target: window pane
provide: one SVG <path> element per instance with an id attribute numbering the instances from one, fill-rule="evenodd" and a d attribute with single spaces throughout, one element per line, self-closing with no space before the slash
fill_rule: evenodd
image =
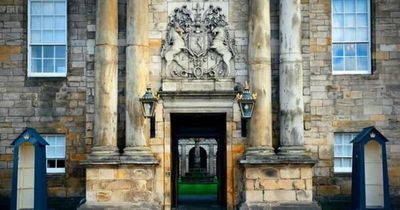
<path id="1" fill-rule="evenodd" d="M 65 166 L 65 160 L 57 160 L 57 168 L 64 168 Z"/>
<path id="2" fill-rule="evenodd" d="M 337 15 L 334 15 L 333 18 L 333 26 L 336 27 L 343 27 L 344 25 L 344 20 L 343 15 L 339 15 L 341 14 Z"/>
<path id="3" fill-rule="evenodd" d="M 346 57 L 345 60 L 345 69 L 349 71 L 356 70 L 355 61 L 355 57 Z"/>
<path id="4" fill-rule="evenodd" d="M 368 61 L 367 57 L 358 57 L 357 60 L 357 69 L 360 71 L 365 71 L 369 70 L 368 65 Z"/>
<path id="5" fill-rule="evenodd" d="M 367 12 L 367 0 L 357 0 L 357 12 Z"/>
<path id="6" fill-rule="evenodd" d="M 54 27 L 54 18 L 51 16 L 43 16 L 43 28 L 46 29 L 53 29 Z"/>
<path id="7" fill-rule="evenodd" d="M 40 59 L 32 59 L 31 62 L 31 71 L 34 72 L 41 72 L 42 70 L 42 60 Z"/>
<path id="8" fill-rule="evenodd" d="M 368 25 L 367 26 L 368 22 L 368 16 L 365 12 L 365 14 L 357 14 L 357 25 L 358 27 L 362 26 L 363 27 L 367 27 Z"/>
<path id="9" fill-rule="evenodd" d="M 336 41 L 341 41 L 345 40 L 343 38 L 343 29 L 337 28 L 333 28 L 333 40 Z"/>
<path id="10" fill-rule="evenodd" d="M 347 13 L 352 13 L 350 12 L 354 13 L 355 11 L 355 1 L 353 0 L 345 0 L 344 3 L 344 11 Z"/>
<path id="11" fill-rule="evenodd" d="M 47 161 L 48 163 L 47 167 L 50 168 L 55 168 L 56 166 L 56 160 L 49 160 Z"/>
<path id="12" fill-rule="evenodd" d="M 43 46 L 44 53 L 42 54 L 44 54 L 44 58 L 53 58 L 54 56 L 54 46 Z"/>
<path id="13" fill-rule="evenodd" d="M 368 41 L 368 33 L 367 28 L 358 28 L 357 31 L 357 41 Z"/>
<path id="14" fill-rule="evenodd" d="M 368 44 L 357 44 L 357 56 L 367 56 L 368 54 Z"/>
<path id="15" fill-rule="evenodd" d="M 65 156 L 64 152 L 64 148 L 59 146 L 57 148 L 56 146 L 55 155 L 59 157 L 64 157 Z"/>
<path id="16" fill-rule="evenodd" d="M 342 161 L 342 167 L 352 167 L 352 163 L 350 158 L 343 158 Z"/>
<path id="17" fill-rule="evenodd" d="M 345 47 L 345 55 L 348 56 L 355 56 L 355 44 L 346 44 Z"/>
<path id="18" fill-rule="evenodd" d="M 43 72 L 54 72 L 54 59 L 43 59 Z"/>
<path id="19" fill-rule="evenodd" d="M 54 13 L 54 4 L 51 2 L 43 2 L 43 11 L 45 11 L 45 14 L 49 15 L 53 15 Z"/>
<path id="20" fill-rule="evenodd" d="M 55 152 L 55 148 L 50 146 L 49 145 L 46 149 L 46 156 L 52 157 L 53 155 L 54 157 Z"/>
<path id="21" fill-rule="evenodd" d="M 333 3 L 333 12 L 336 13 L 342 13 L 343 11 L 343 4 L 342 0 L 334 0 Z"/>
<path id="22" fill-rule="evenodd" d="M 343 44 L 333 44 L 333 56 L 337 57 L 338 56 L 342 56 L 344 55 L 343 50 Z"/>
<path id="23" fill-rule="evenodd" d="M 41 3 L 39 2 L 32 2 L 31 5 L 31 14 L 34 15 L 40 15 L 41 13 Z"/>
<path id="24" fill-rule="evenodd" d="M 32 58 L 41 58 L 42 56 L 42 47 L 40 46 L 32 46 L 31 49 L 32 52 L 31 53 Z"/>
<path id="25" fill-rule="evenodd" d="M 337 71 L 341 71 L 344 70 L 344 59 L 341 57 L 334 57 L 333 60 L 333 70 Z"/>
<path id="26" fill-rule="evenodd" d="M 65 46 L 55 46 L 55 57 L 58 58 L 65 58 L 65 55 L 66 51 Z"/>
<path id="27" fill-rule="evenodd" d="M 65 17 L 56 17 L 55 20 L 55 28 L 58 29 L 65 29 Z"/>
<path id="28" fill-rule="evenodd" d="M 345 36 L 344 40 L 347 41 L 355 41 L 355 28 L 345 28 L 344 32 Z"/>
<path id="29" fill-rule="evenodd" d="M 355 27 L 355 15 L 351 14 L 352 15 L 345 15 L 345 22 L 344 20 L 345 24 L 345 27 Z"/>
<path id="30" fill-rule="evenodd" d="M 352 147 L 349 143 L 349 145 L 344 146 L 344 156 L 352 156 Z"/>
<path id="31" fill-rule="evenodd" d="M 32 43 L 36 43 L 41 42 L 41 31 L 36 30 L 32 30 L 31 33 L 31 41 Z"/>
<path id="32" fill-rule="evenodd" d="M 57 2 L 56 4 L 55 2 L 55 13 L 58 15 L 65 15 L 65 10 L 66 6 L 65 8 L 65 3 L 61 2 Z"/>
<path id="33" fill-rule="evenodd" d="M 41 28 L 41 17 L 39 16 L 33 16 L 31 19 L 31 29 L 33 29 L 40 30 Z"/>
<path id="34" fill-rule="evenodd" d="M 65 63 L 65 59 L 56 59 L 56 72 L 61 72 L 59 73 L 66 72 Z"/>
<path id="35" fill-rule="evenodd" d="M 59 30 L 55 31 L 55 42 L 58 43 L 64 43 L 65 41 L 65 31 L 63 30 Z"/>
<path id="36" fill-rule="evenodd" d="M 339 158 L 335 158 L 334 161 L 334 165 L 338 167 L 341 167 L 341 159 Z"/>
<path id="37" fill-rule="evenodd" d="M 47 30 L 43 31 L 43 41 L 47 43 L 49 43 L 53 42 L 53 31 L 50 31 Z"/>

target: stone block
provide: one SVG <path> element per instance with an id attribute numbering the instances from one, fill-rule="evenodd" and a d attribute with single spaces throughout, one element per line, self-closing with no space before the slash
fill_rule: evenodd
<path id="1" fill-rule="evenodd" d="M 263 191 L 259 190 L 250 190 L 245 192 L 246 197 L 246 201 L 249 202 L 263 202 L 264 200 L 264 195 Z"/>
<path id="2" fill-rule="evenodd" d="M 107 169 L 102 168 L 98 169 L 99 171 L 99 178 L 103 180 L 111 180 L 115 179 L 115 170 L 113 169 Z"/>
<path id="3" fill-rule="evenodd" d="M 280 178 L 287 179 L 299 179 L 301 177 L 300 168 L 291 168 L 287 167 L 285 168 L 281 168 L 280 171 Z"/>
<path id="4" fill-rule="evenodd" d="M 110 191 L 98 191 L 96 194 L 96 201 L 99 202 L 107 202 L 111 200 L 111 196 L 112 192 Z"/>
<path id="5" fill-rule="evenodd" d="M 311 167 L 305 167 L 301 168 L 301 179 L 308 179 L 312 178 L 313 174 L 313 171 Z"/>
<path id="6" fill-rule="evenodd" d="M 312 190 L 296 190 L 296 200 L 299 201 L 307 201 L 311 202 L 312 200 Z"/>
<path id="7" fill-rule="evenodd" d="M 320 186 L 317 186 L 317 195 L 326 196 L 334 196 L 340 194 L 340 187 L 335 185 L 324 185 Z"/>
<path id="8" fill-rule="evenodd" d="M 86 179 L 89 180 L 93 180 L 98 179 L 99 175 L 99 169 L 95 168 L 87 168 L 86 171 Z"/>
<path id="9" fill-rule="evenodd" d="M 264 200 L 270 202 L 275 202 L 280 201 L 278 202 L 296 201 L 296 191 L 292 190 L 265 190 L 264 193 Z"/>

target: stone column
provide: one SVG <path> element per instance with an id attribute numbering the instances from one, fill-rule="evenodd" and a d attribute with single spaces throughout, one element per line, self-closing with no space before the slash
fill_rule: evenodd
<path id="1" fill-rule="evenodd" d="M 97 0 L 96 21 L 96 37 L 95 60 L 95 106 L 94 133 L 94 139 L 91 157 L 93 159 L 108 159 L 113 156 L 118 155 L 117 142 L 117 102 L 118 92 L 117 88 L 118 78 L 117 64 L 118 60 L 118 9 L 117 0 Z"/>
<path id="2" fill-rule="evenodd" d="M 281 146 L 279 149 L 281 154 L 292 155 L 304 153 L 303 117 L 303 72 L 302 65 L 301 42 L 301 12 L 300 10 L 301 4 L 300 0 L 280 0 L 280 66 L 279 70 L 280 80 L 280 142 Z"/>
<path id="3" fill-rule="evenodd" d="M 250 121 L 249 128 L 249 141 L 248 148 L 246 148 L 246 154 L 251 156 L 254 155 L 268 155 L 273 154 L 272 141 L 272 120 L 271 97 L 271 64 L 270 41 L 270 5 L 269 0 L 250 0 L 249 23 L 249 46 L 248 53 L 250 82 L 253 93 L 257 93 L 257 99 L 254 110 L 253 116 Z"/>
<path id="4" fill-rule="evenodd" d="M 149 31 L 148 26 L 148 0 L 127 0 L 127 36 L 126 40 L 127 44 L 126 51 L 126 147 L 124 150 L 124 156 L 122 159 L 129 157 L 128 159 L 135 161 L 140 161 L 149 160 L 154 158 L 147 144 L 147 141 L 149 137 L 149 122 L 144 117 L 142 113 L 140 99 L 146 91 L 146 87 L 149 83 L 149 44 L 148 35 Z"/>

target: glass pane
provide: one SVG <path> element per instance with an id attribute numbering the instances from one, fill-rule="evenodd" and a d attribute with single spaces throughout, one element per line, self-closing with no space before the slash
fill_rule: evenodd
<path id="1" fill-rule="evenodd" d="M 355 0 L 345 0 L 344 3 L 344 11 L 347 13 L 354 13 L 355 11 Z"/>
<path id="2" fill-rule="evenodd" d="M 346 57 L 345 60 L 345 68 L 347 71 L 351 71 L 356 70 L 355 57 Z"/>
<path id="3" fill-rule="evenodd" d="M 351 145 L 348 145 L 344 146 L 344 156 L 352 156 L 352 146 Z"/>
<path id="4" fill-rule="evenodd" d="M 342 161 L 342 167 L 351 167 L 352 165 L 351 159 L 349 158 L 343 158 Z"/>
<path id="5" fill-rule="evenodd" d="M 55 152 L 55 148 L 51 146 L 47 146 L 46 149 L 46 156 L 50 157 L 54 156 Z"/>
<path id="6" fill-rule="evenodd" d="M 344 20 L 345 24 L 345 27 L 355 27 L 355 15 L 351 14 L 352 15 L 345 15 L 345 22 Z"/>
<path id="7" fill-rule="evenodd" d="M 39 2 L 32 2 L 31 5 L 31 14 L 34 15 L 40 15 L 41 13 L 41 3 Z"/>
<path id="8" fill-rule="evenodd" d="M 46 138 L 45 136 L 45 140 L 50 144 L 48 145 L 54 146 L 55 144 L 55 140 L 53 136 L 47 136 Z"/>
<path id="9" fill-rule="evenodd" d="M 55 2 L 55 13 L 58 15 L 65 15 L 65 10 L 66 6 L 65 8 L 65 3 L 61 2 L 57 2 L 56 4 Z"/>
<path id="10" fill-rule="evenodd" d="M 58 146 L 57 148 L 56 146 L 55 155 L 58 157 L 64 157 L 65 156 L 64 151 L 64 147 L 62 147 Z"/>
<path id="11" fill-rule="evenodd" d="M 367 0 L 357 0 L 357 12 L 367 12 Z"/>
<path id="12" fill-rule="evenodd" d="M 47 163 L 48 163 L 47 166 L 49 168 L 55 168 L 56 166 L 56 160 L 48 160 Z"/>
<path id="13" fill-rule="evenodd" d="M 43 48 L 44 54 L 43 52 L 44 58 L 53 58 L 54 56 L 54 46 L 43 46 Z"/>
<path id="14" fill-rule="evenodd" d="M 54 42 L 53 41 L 53 31 L 46 30 L 44 31 L 43 32 L 43 42 L 50 43 Z"/>
<path id="15" fill-rule="evenodd" d="M 31 49 L 31 57 L 34 58 L 41 58 L 42 56 L 42 46 L 32 46 Z"/>
<path id="16" fill-rule="evenodd" d="M 357 60 L 357 69 L 360 71 L 367 71 L 369 70 L 368 65 L 368 58 L 366 57 L 358 57 Z"/>
<path id="17" fill-rule="evenodd" d="M 367 56 L 368 54 L 368 44 L 357 44 L 357 56 Z"/>
<path id="18" fill-rule="evenodd" d="M 355 28 L 346 28 L 344 31 L 345 36 L 344 40 L 347 41 L 355 41 Z"/>
<path id="19" fill-rule="evenodd" d="M 65 166 L 65 160 L 57 160 L 57 168 L 64 168 Z"/>
<path id="20" fill-rule="evenodd" d="M 333 61 L 332 66 L 333 64 L 333 70 L 337 71 L 341 71 L 344 70 L 344 61 L 343 57 L 335 57 L 334 56 Z"/>
<path id="21" fill-rule="evenodd" d="M 343 15 L 334 15 L 333 18 L 333 26 L 336 27 L 342 27 L 344 26 L 344 22 Z"/>
<path id="22" fill-rule="evenodd" d="M 39 16 L 33 16 L 31 19 L 31 29 L 33 29 L 40 30 L 41 28 L 41 17 Z"/>
<path id="23" fill-rule="evenodd" d="M 43 72 L 54 72 L 54 59 L 43 59 Z"/>
<path id="24" fill-rule="evenodd" d="M 62 72 L 60 73 L 66 72 L 65 63 L 65 59 L 56 59 L 56 72 Z"/>
<path id="25" fill-rule="evenodd" d="M 56 17 L 55 20 L 55 28 L 58 29 L 65 29 L 65 17 Z"/>
<path id="26" fill-rule="evenodd" d="M 356 33 L 357 39 L 357 41 L 368 41 L 368 33 L 367 28 L 358 28 L 357 31 L 357 35 Z"/>
<path id="27" fill-rule="evenodd" d="M 342 0 L 333 0 L 333 13 L 342 13 L 343 11 L 343 4 Z"/>
<path id="28" fill-rule="evenodd" d="M 334 148 L 334 152 L 335 156 L 341 156 L 341 152 L 342 154 L 341 150 L 341 146 L 337 145 L 335 145 Z"/>
<path id="29" fill-rule="evenodd" d="M 339 158 L 335 158 L 334 161 L 334 165 L 337 167 L 341 167 L 341 159 Z"/>
<path id="30" fill-rule="evenodd" d="M 36 43 L 41 42 L 41 31 L 36 30 L 32 30 L 31 33 L 31 41 L 32 43 Z"/>
<path id="31" fill-rule="evenodd" d="M 42 60 L 40 59 L 32 59 L 31 62 L 31 71 L 34 72 L 41 72 L 42 70 Z"/>
<path id="32" fill-rule="evenodd" d="M 65 41 L 65 31 L 63 30 L 59 30 L 55 31 L 55 42 L 58 43 L 64 43 Z"/>
<path id="33" fill-rule="evenodd" d="M 54 57 L 59 58 L 65 58 L 66 50 L 65 46 L 55 46 L 55 54 L 56 56 Z"/>
<path id="34" fill-rule="evenodd" d="M 44 2 L 43 5 L 43 11 L 45 11 L 45 14 L 49 15 L 53 15 L 54 13 L 54 4 L 51 2 Z"/>
<path id="35" fill-rule="evenodd" d="M 337 57 L 338 56 L 342 56 L 344 55 L 343 50 L 343 44 L 333 44 L 333 56 Z"/>
<path id="36" fill-rule="evenodd" d="M 348 56 L 355 56 L 355 44 L 346 44 L 345 47 L 345 55 Z"/>
<path id="37" fill-rule="evenodd" d="M 343 38 L 343 29 L 337 28 L 333 28 L 333 41 L 341 41 L 345 40 Z"/>
<path id="38" fill-rule="evenodd" d="M 335 145 L 339 145 L 342 144 L 342 135 L 340 134 L 335 134 Z"/>
<path id="39" fill-rule="evenodd" d="M 64 138 L 63 136 L 56 136 L 57 142 L 56 140 L 56 145 L 59 146 L 65 147 L 63 146 L 65 145 L 64 141 L 65 143 Z"/>
<path id="40" fill-rule="evenodd" d="M 50 16 L 43 16 L 43 28 L 46 29 L 54 29 L 54 17 Z"/>
<path id="41" fill-rule="evenodd" d="M 368 25 L 368 18 L 367 14 L 357 14 L 357 20 L 356 18 L 357 24 L 358 27 L 362 26 L 363 27 L 367 27 Z"/>

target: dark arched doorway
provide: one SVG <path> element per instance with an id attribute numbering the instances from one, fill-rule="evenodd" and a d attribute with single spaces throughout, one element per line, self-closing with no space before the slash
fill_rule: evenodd
<path id="1" fill-rule="evenodd" d="M 206 150 L 202 147 L 199 147 L 200 151 L 200 167 L 204 169 L 207 169 L 207 154 Z M 195 147 L 193 147 L 189 152 L 189 170 L 195 168 Z"/>

